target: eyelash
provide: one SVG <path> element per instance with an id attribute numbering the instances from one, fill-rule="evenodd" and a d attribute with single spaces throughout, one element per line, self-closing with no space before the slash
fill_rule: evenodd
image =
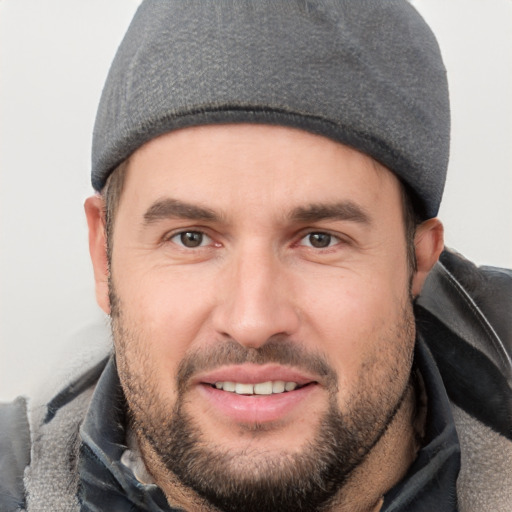
<path id="1" fill-rule="evenodd" d="M 306 247 L 313 249 L 324 250 L 331 249 L 335 246 L 343 242 L 342 238 L 327 231 L 323 231 L 317 230 L 319 231 L 311 231 L 304 234 L 299 240 L 297 244 Z M 329 245 L 322 247 L 316 247 L 311 243 L 305 244 L 301 243 L 313 235 L 320 235 L 329 237 Z M 331 244 L 334 240 L 335 243 Z"/>
<path id="2" fill-rule="evenodd" d="M 203 231 L 198 229 L 188 229 L 172 233 L 164 237 L 163 242 L 171 242 L 184 249 L 196 249 L 207 248 L 213 241 L 212 237 Z M 305 247 L 315 250 L 327 250 L 343 242 L 342 238 L 327 231 L 317 230 L 319 231 L 311 231 L 304 233 L 294 245 Z M 308 244 L 303 242 L 313 235 L 328 236 L 328 245 L 324 247 L 315 247 L 311 241 Z M 200 235 L 202 237 L 199 245 L 193 246 L 187 246 L 183 241 L 183 236 L 188 234 Z M 221 246 L 221 244 L 214 243 L 215 246 Z M 207 242 L 205 245 L 205 237 Z"/>
<path id="3" fill-rule="evenodd" d="M 164 237 L 164 242 L 171 242 L 179 246 L 184 249 L 189 249 L 204 248 L 208 246 L 214 240 L 203 231 L 195 229 L 188 229 L 173 233 L 172 233 Z M 202 238 L 200 245 L 194 246 L 186 246 L 183 241 L 182 237 L 188 234 L 200 235 Z M 211 242 L 205 245 L 203 243 L 205 238 Z M 173 240 L 179 238 L 177 237 L 181 238 L 180 242 Z"/>

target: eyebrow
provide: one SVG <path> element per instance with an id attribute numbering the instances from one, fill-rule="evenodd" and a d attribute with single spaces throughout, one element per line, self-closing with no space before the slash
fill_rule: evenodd
<path id="1" fill-rule="evenodd" d="M 303 207 L 299 207 L 294 209 L 289 216 L 292 221 L 304 223 L 312 222 L 316 222 L 324 220 L 337 220 L 350 221 L 362 224 L 371 224 L 371 218 L 365 209 L 351 201 L 343 201 L 338 203 L 328 204 L 313 204 Z"/>
<path id="2" fill-rule="evenodd" d="M 340 220 L 351 221 L 363 224 L 371 224 L 371 220 L 369 214 L 360 206 L 350 201 L 342 201 L 342 202 L 330 204 L 312 204 L 305 206 L 298 207 L 292 210 L 288 217 L 293 222 L 307 223 L 312 222 L 317 222 L 323 220 Z M 216 222 L 220 219 L 219 215 L 209 208 L 202 207 L 176 199 L 170 198 L 158 200 L 151 205 L 144 214 L 144 224 L 149 225 L 163 219 L 176 218 Z"/>
<path id="3" fill-rule="evenodd" d="M 151 205 L 144 214 L 144 223 L 148 225 L 164 219 L 177 218 L 193 220 L 212 221 L 217 221 L 220 217 L 212 210 L 175 199 L 171 198 L 167 198 L 158 200 Z"/>

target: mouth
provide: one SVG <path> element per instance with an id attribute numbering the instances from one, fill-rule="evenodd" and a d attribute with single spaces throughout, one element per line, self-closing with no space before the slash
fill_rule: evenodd
<path id="1" fill-rule="evenodd" d="M 266 396 L 276 394 L 280 394 L 293 391 L 314 383 L 309 383 L 300 385 L 296 382 L 290 381 L 277 380 L 273 381 L 260 382 L 253 384 L 228 381 L 219 381 L 211 385 L 216 389 L 238 394 L 239 395 L 253 395 Z"/>
<path id="2" fill-rule="evenodd" d="M 197 382 L 200 395 L 209 405 L 208 410 L 216 410 L 215 417 L 225 421 L 240 424 L 267 423 L 291 419 L 300 414 L 322 387 L 320 383 L 312 377 L 296 370 L 279 367 L 255 367 L 251 365 L 244 365 L 236 367 L 223 368 L 202 376 Z"/>

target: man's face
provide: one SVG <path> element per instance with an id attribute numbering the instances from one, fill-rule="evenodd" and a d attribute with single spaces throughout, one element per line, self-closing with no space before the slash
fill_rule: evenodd
<path id="1" fill-rule="evenodd" d="M 252 510 L 247 500 L 258 500 L 253 509 L 266 509 L 260 500 L 272 492 L 278 510 L 286 510 L 285 495 L 291 496 L 290 510 L 295 510 L 303 489 L 310 489 L 311 510 L 330 497 L 378 441 L 400 403 L 408 383 L 414 342 L 414 333 L 400 189 L 397 178 L 364 155 L 325 138 L 290 128 L 252 125 L 227 125 L 186 129 L 167 134 L 143 146 L 129 160 L 125 184 L 115 221 L 111 267 L 111 305 L 118 370 L 141 444 L 180 480 L 222 508 Z M 229 494 L 237 495 L 241 501 L 229 502 Z"/>

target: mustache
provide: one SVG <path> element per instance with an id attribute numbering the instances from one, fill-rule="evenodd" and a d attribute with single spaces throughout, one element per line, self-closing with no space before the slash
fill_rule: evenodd
<path id="1" fill-rule="evenodd" d="M 330 390 L 337 389 L 338 376 L 335 370 L 327 363 L 326 358 L 319 354 L 307 350 L 300 344 L 282 336 L 274 336 L 259 348 L 247 348 L 233 340 L 227 340 L 191 353 L 186 355 L 179 364 L 176 380 L 179 392 L 185 391 L 188 383 L 192 377 L 198 373 L 213 370 L 221 366 L 249 363 L 260 365 L 275 363 L 296 368 L 320 377 Z"/>

